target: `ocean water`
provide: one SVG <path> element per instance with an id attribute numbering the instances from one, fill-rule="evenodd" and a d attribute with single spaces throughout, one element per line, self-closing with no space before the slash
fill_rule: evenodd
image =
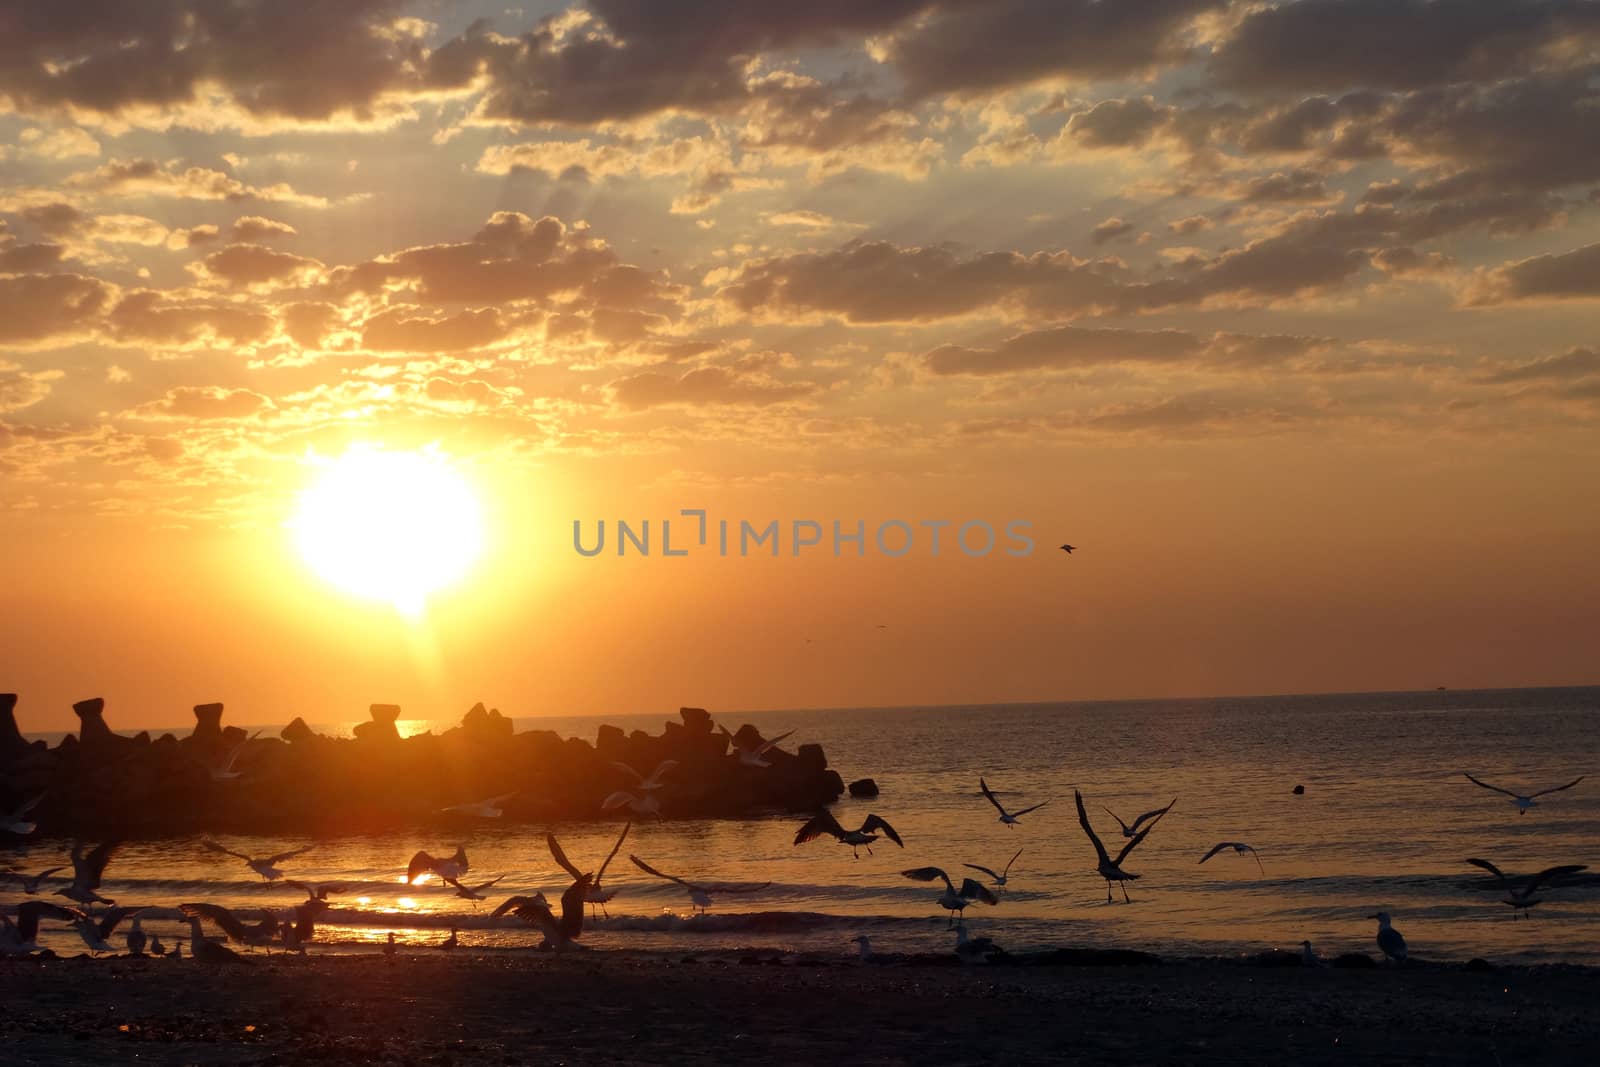
<path id="1" fill-rule="evenodd" d="M 902 878 L 904 868 L 940 865 L 959 883 L 971 862 L 999 869 L 1020 849 L 1000 905 L 968 907 L 966 926 L 1012 950 L 1068 945 L 1132 947 L 1170 955 L 1233 955 L 1312 942 L 1323 955 L 1375 950 L 1373 912 L 1386 909 L 1418 958 L 1600 964 L 1600 876 L 1600 822 L 1600 774 L 1519 815 L 1509 799 L 1468 783 L 1462 772 L 1525 792 L 1596 771 L 1600 749 L 1600 687 L 923 708 L 768 711 L 719 715 L 731 729 L 751 721 L 768 736 L 793 729 L 787 745 L 819 741 L 846 781 L 871 775 L 883 791 L 875 800 L 841 800 L 834 812 L 849 827 L 875 812 L 895 825 L 906 846 L 883 841 L 858 857 L 829 839 L 793 846 L 801 817 L 636 822 L 603 882 L 616 892 L 608 915 L 586 925 L 582 943 L 594 949 L 854 951 L 849 939 L 866 933 L 880 951 L 939 952 L 954 942 L 936 898 L 942 886 Z M 545 828 L 484 821 L 445 841 L 412 833 L 316 840 L 229 838 L 227 845 L 258 856 L 308 844 L 313 850 L 284 864 L 288 877 L 348 885 L 320 926 L 317 952 L 370 951 L 394 930 L 406 946 L 434 945 L 456 926 L 462 944 L 495 950 L 537 943 L 528 928 L 487 915 L 505 895 L 541 890 L 554 901 L 567 881 L 543 844 Z M 163 909 L 193 899 L 239 908 L 287 909 L 300 899 L 295 890 L 264 882 L 234 859 L 205 852 L 193 838 L 127 843 L 108 869 L 103 893 L 123 903 Z M 1081 789 L 1093 824 L 1113 854 L 1123 841 L 1106 806 L 1127 819 L 1177 798 L 1176 805 L 1125 864 L 1143 877 L 1109 903 L 1072 800 Z M 1480 856 L 1517 875 L 1568 862 L 1594 866 L 1577 884 L 1550 889 L 1528 921 L 1515 921 L 1489 878 L 1463 860 Z M 404 864 L 418 848 L 447 853 L 459 842 L 472 860 L 469 884 L 501 876 L 485 904 L 475 906 L 441 885 L 404 886 Z M 551 825 L 575 863 L 591 870 L 612 847 L 622 821 Z M 692 917 L 684 890 L 644 875 L 627 854 L 690 880 L 768 885 L 751 892 L 716 894 L 708 916 Z M 64 861 L 64 842 L 39 840 L 0 850 L 0 864 L 34 872 Z M 980 774 L 1012 809 L 1049 801 L 1010 829 L 977 790 Z M 600 718 L 518 721 L 593 740 Z M 1199 857 L 1221 840 L 1243 840 L 1257 848 L 1261 864 L 1229 850 L 1200 865 Z M 74 934 L 49 931 L 42 940 L 63 953 L 82 949 Z M 604 719 L 657 732 L 664 715 Z M 168 919 L 146 918 L 146 929 L 169 937 L 183 931 Z M 14 888 L 0 894 L 0 907 L 26 899 Z"/>

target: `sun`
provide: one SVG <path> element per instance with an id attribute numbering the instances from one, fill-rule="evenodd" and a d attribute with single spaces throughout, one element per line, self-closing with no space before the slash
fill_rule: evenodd
<path id="1" fill-rule="evenodd" d="M 300 495 L 296 514 L 288 524 L 300 554 L 313 571 L 333 585 L 361 598 L 389 603 L 408 618 L 420 617 L 430 594 L 459 582 L 469 571 L 484 547 L 481 505 L 469 484 L 438 450 L 394 451 L 359 445 L 325 466 L 316 480 Z"/>

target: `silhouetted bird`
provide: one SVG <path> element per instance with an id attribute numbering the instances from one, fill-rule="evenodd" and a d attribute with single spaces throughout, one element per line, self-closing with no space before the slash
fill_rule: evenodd
<path id="1" fill-rule="evenodd" d="M 1408 952 L 1405 940 L 1398 930 L 1392 927 L 1390 915 L 1386 912 L 1378 912 L 1368 917 L 1378 920 L 1377 942 L 1384 955 L 1398 963 L 1406 960 Z"/>
<path id="2" fill-rule="evenodd" d="M 859 829 L 849 830 L 842 827 L 830 811 L 824 809 L 800 828 L 793 841 L 796 846 L 809 842 L 825 834 L 835 837 L 840 843 L 850 845 L 857 859 L 859 847 L 866 847 L 871 856 L 871 844 L 879 839 L 878 830 L 903 849 L 903 843 L 899 835 L 888 822 L 875 814 L 868 814 Z"/>
<path id="3" fill-rule="evenodd" d="M 999 812 L 998 821 L 1014 829 L 1019 817 L 1044 806 L 1050 802 L 1047 800 L 1013 812 L 1008 812 L 988 786 L 984 779 L 980 776 L 980 791 Z"/>
<path id="4" fill-rule="evenodd" d="M 1469 773 L 1463 772 L 1466 777 L 1475 784 L 1487 789 L 1501 793 L 1512 798 L 1512 802 L 1518 809 L 1519 815 L 1525 814 L 1528 809 L 1537 805 L 1535 798 L 1571 788 L 1584 780 L 1586 776 L 1581 776 L 1563 785 L 1552 787 L 1525 795 L 1481 781 Z"/>
<path id="5" fill-rule="evenodd" d="M 1126 889 L 1126 881 L 1138 879 L 1140 875 L 1123 870 L 1121 865 L 1127 857 L 1145 838 L 1164 816 L 1158 816 L 1152 820 L 1126 843 L 1115 859 L 1111 858 L 1089 822 L 1080 792 L 1075 789 L 1075 799 L 1080 824 L 1097 853 L 1097 870 L 1107 882 L 1107 903 L 1112 902 L 1111 882 L 1115 881 L 1121 884 L 1126 903 L 1129 899 Z"/>
<path id="6" fill-rule="evenodd" d="M 1525 879 L 1521 885 L 1517 885 L 1511 877 L 1506 875 L 1490 862 L 1479 858 L 1468 858 L 1465 862 L 1486 870 L 1496 877 L 1508 896 L 1503 902 L 1513 907 L 1513 918 L 1542 901 L 1535 894 L 1541 884 L 1555 879 L 1586 870 L 1587 865 L 1565 865 L 1548 868 Z"/>
<path id="7" fill-rule="evenodd" d="M 1060 548 L 1063 552 L 1069 555 L 1072 554 L 1076 546 L 1069 544 L 1061 544 Z"/>

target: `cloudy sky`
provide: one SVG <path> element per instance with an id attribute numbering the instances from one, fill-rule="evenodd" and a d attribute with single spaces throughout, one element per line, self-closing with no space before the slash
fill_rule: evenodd
<path id="1" fill-rule="evenodd" d="M 190 704 L 223 699 L 241 721 L 337 720 L 389 699 L 418 714 L 454 714 L 480 699 L 518 713 L 852 705 L 1591 682 L 1600 620 L 1600 334 L 1600 6 L 1583 0 L 811 0 L 593 0 L 550 4 L 0 0 L 0 483 L 6 599 L 2 688 L 21 691 L 24 725 L 65 728 L 70 700 L 104 694 L 115 725 L 182 724 Z M 355 444 L 442 451 L 478 487 L 489 521 L 488 554 L 418 623 L 341 595 L 306 571 L 283 527 L 318 464 Z M 732 519 L 1031 521 L 1041 547 L 1026 558 L 581 559 L 571 549 L 571 521 L 658 519 L 695 506 Z"/>

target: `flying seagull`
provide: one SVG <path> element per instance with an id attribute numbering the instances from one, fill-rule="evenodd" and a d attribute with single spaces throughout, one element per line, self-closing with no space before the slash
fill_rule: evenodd
<path id="1" fill-rule="evenodd" d="M 1072 554 L 1076 547 L 1070 544 L 1063 544 L 1058 547 L 1068 555 Z"/>
<path id="2" fill-rule="evenodd" d="M 742 765 L 760 768 L 770 767 L 770 763 L 764 756 L 782 741 L 793 734 L 793 729 L 768 740 L 761 740 L 751 748 L 741 748 L 726 727 L 719 724 L 719 729 L 728 739 L 730 746 Z"/>
<path id="3" fill-rule="evenodd" d="M 624 790 L 618 790 L 608 795 L 602 802 L 602 811 L 611 811 L 625 806 L 636 815 L 654 815 L 659 820 L 661 816 L 660 803 L 655 791 L 645 791 L 640 795 Z"/>
<path id="4" fill-rule="evenodd" d="M 82 914 L 75 909 L 65 907 L 46 901 L 28 901 L 18 905 L 16 920 L 0 914 L 0 955 L 21 955 L 40 950 L 37 941 L 38 925 L 41 918 L 74 921 Z"/>
<path id="5" fill-rule="evenodd" d="M 1258 868 L 1264 876 L 1264 869 L 1261 865 L 1258 854 L 1254 848 L 1246 843 L 1225 841 L 1217 844 L 1210 849 L 1198 862 L 1202 864 L 1223 850 L 1230 849 L 1241 855 L 1247 852 L 1253 856 L 1258 864 Z"/>
<path id="6" fill-rule="evenodd" d="M 265 909 L 255 909 L 263 918 L 259 923 L 247 926 L 233 911 L 222 906 L 208 903 L 186 903 L 179 905 L 179 911 L 197 923 L 202 919 L 210 920 L 231 940 L 250 946 L 269 946 L 279 935 L 279 920 Z"/>
<path id="7" fill-rule="evenodd" d="M 63 865 L 41 871 L 38 875 L 28 875 L 22 872 L 11 870 L 0 872 L 0 881 L 9 881 L 18 885 L 27 895 L 35 895 L 44 879 L 64 869 Z"/>
<path id="8" fill-rule="evenodd" d="M 641 793 L 647 793 L 665 786 L 664 777 L 680 764 L 677 760 L 668 759 L 660 762 L 652 771 L 648 777 L 642 775 L 628 764 L 618 761 L 612 761 L 610 766 L 629 775 L 636 783 L 635 788 Z"/>
<path id="9" fill-rule="evenodd" d="M 308 900 L 315 900 L 326 901 L 330 895 L 345 892 L 346 886 L 342 883 L 323 883 L 309 884 L 301 881 L 289 879 L 284 881 L 285 886 L 297 889 L 307 894 Z"/>
<path id="10" fill-rule="evenodd" d="M 440 810 L 444 813 L 464 815 L 482 818 L 500 818 L 503 814 L 503 805 L 517 795 L 515 791 L 474 802 L 448 806 Z"/>
<path id="11" fill-rule="evenodd" d="M 314 940 L 316 919 L 330 906 L 324 897 L 311 897 L 293 909 L 294 921 L 285 920 L 280 922 L 279 931 L 287 949 L 302 952 L 306 951 L 304 946 Z"/>
<path id="12" fill-rule="evenodd" d="M 71 859 L 74 870 L 74 879 L 68 887 L 57 891 L 57 895 L 62 895 L 83 904 L 101 903 L 112 906 L 116 901 L 101 896 L 97 891 L 101 886 L 104 869 L 120 845 L 117 840 L 102 843 L 85 854 L 81 843 L 75 842 L 71 851 Z"/>
<path id="13" fill-rule="evenodd" d="M 406 878 L 407 884 L 418 884 L 418 878 L 432 874 L 446 882 L 454 884 L 470 867 L 464 848 L 459 846 L 452 857 L 445 859 L 435 858 L 425 851 L 419 851 L 409 861 Z"/>
<path id="14" fill-rule="evenodd" d="M 229 849 L 209 838 L 204 838 L 201 843 L 203 847 L 210 851 L 231 856 L 243 861 L 248 867 L 267 881 L 274 881 L 282 877 L 283 873 L 277 868 L 277 864 L 310 851 L 312 846 L 308 846 L 290 850 L 262 858 L 254 858 L 246 854 Z"/>
<path id="15" fill-rule="evenodd" d="M 676 883 L 687 890 L 693 908 L 697 908 L 703 914 L 710 905 L 712 893 L 734 893 L 755 892 L 770 886 L 770 882 L 762 883 L 758 885 L 735 883 L 692 883 L 684 879 L 664 873 L 650 866 L 631 853 L 629 860 L 641 870 L 655 877 Z"/>
<path id="16" fill-rule="evenodd" d="M 464 899 L 477 903 L 487 899 L 484 891 L 492 887 L 506 876 L 502 875 L 476 886 L 467 886 L 458 882 L 453 882 L 457 890 L 456 895 Z"/>
<path id="17" fill-rule="evenodd" d="M 1014 829 L 1019 817 L 1044 806 L 1049 803 L 1049 799 L 1009 814 L 987 785 L 984 779 L 980 776 L 980 788 L 982 793 L 999 812 L 998 821 Z"/>
<path id="18" fill-rule="evenodd" d="M 606 870 L 628 834 L 631 827 L 631 821 L 624 825 L 623 829 L 612 849 L 596 873 L 592 875 L 585 893 L 585 901 L 593 906 L 598 906 L 603 914 L 608 914 L 604 906 L 614 897 L 616 890 L 606 891 L 601 884 Z M 576 880 L 582 876 L 575 866 L 568 860 L 553 832 L 547 832 L 547 845 L 555 861 Z"/>
<path id="19" fill-rule="evenodd" d="M 998 873 L 989 868 L 979 865 L 964 862 L 963 866 L 979 871 L 988 875 L 995 881 L 998 893 L 1004 893 L 1010 869 L 1023 850 L 1019 848 L 1002 871 Z"/>
<path id="20" fill-rule="evenodd" d="M 1568 789 L 1583 781 L 1586 775 L 1581 776 L 1566 784 L 1545 789 L 1525 795 L 1481 781 L 1469 773 L 1463 772 L 1466 777 L 1475 784 L 1487 789 L 1501 793 L 1512 798 L 1512 803 L 1518 808 L 1519 814 L 1525 814 L 1528 809 L 1537 805 L 1535 798 Z"/>
<path id="21" fill-rule="evenodd" d="M 135 913 L 137 909 L 122 907 L 112 907 L 96 918 L 79 913 L 72 921 L 72 926 L 92 953 L 115 952 L 115 947 L 107 940 L 124 918 Z"/>
<path id="22" fill-rule="evenodd" d="M 1378 921 L 1377 943 L 1386 957 L 1397 962 L 1404 962 L 1407 957 L 1407 949 L 1405 940 L 1398 930 L 1392 927 L 1390 914 L 1381 911 L 1367 916 Z"/>
<path id="23" fill-rule="evenodd" d="M 810 842 L 825 834 L 835 837 L 840 843 L 850 845 L 856 859 L 860 847 L 866 847 L 871 856 L 871 844 L 879 839 L 878 831 L 899 846 L 904 847 L 900 836 L 888 822 L 875 814 L 869 814 L 858 830 L 845 830 L 829 810 L 823 809 L 799 829 L 794 839 L 795 846 Z"/>
<path id="24" fill-rule="evenodd" d="M 1125 822 L 1108 808 L 1102 808 L 1118 822 L 1123 838 L 1133 838 L 1144 822 L 1150 819 L 1162 816 L 1175 804 L 1177 798 L 1167 806 L 1141 814 L 1130 824 Z"/>
<path id="25" fill-rule="evenodd" d="M 964 919 L 964 909 L 976 899 L 993 906 L 998 903 L 997 897 L 977 880 L 965 878 L 958 890 L 946 872 L 939 867 L 924 867 L 902 871 L 904 877 L 920 881 L 942 880 L 946 888 L 938 899 L 939 905 L 951 913 L 949 925 L 954 925 L 959 917 Z"/>
<path id="26" fill-rule="evenodd" d="M 491 917 L 498 917 L 509 912 L 538 927 L 545 937 L 540 947 L 550 947 L 559 951 L 576 940 L 581 934 L 584 915 L 585 898 L 590 884 L 590 875 L 581 875 L 561 896 L 561 918 L 556 918 L 541 893 L 533 897 L 515 896 L 509 898 L 495 909 Z"/>
<path id="27" fill-rule="evenodd" d="M 202 929 L 200 916 L 181 907 L 187 917 L 190 928 L 190 956 L 197 962 L 203 964 L 245 964 L 249 962 L 232 949 L 225 945 L 207 940 Z M 175 943 L 171 958 L 178 961 L 182 958 L 181 943 Z"/>
<path id="28" fill-rule="evenodd" d="M 15 810 L 0 816 L 0 831 L 17 835 L 27 835 L 33 833 L 37 824 L 25 818 L 40 802 L 45 794 L 41 793 L 25 801 Z"/>
<path id="29" fill-rule="evenodd" d="M 1159 815 L 1154 818 L 1131 838 L 1113 860 L 1094 831 L 1088 819 L 1080 792 L 1075 790 L 1075 800 L 1080 824 L 1094 847 L 1097 855 L 1097 871 L 1107 882 L 1107 903 L 1112 902 L 1111 882 L 1120 882 L 1126 903 L 1129 899 L 1126 889 L 1126 881 L 1137 879 L 1140 875 L 1123 870 L 1121 865 L 1127 857 L 1145 838 L 1163 816 Z"/>
<path id="30" fill-rule="evenodd" d="M 1520 913 L 1526 915 L 1529 908 L 1543 901 L 1535 894 L 1541 884 L 1587 869 L 1587 865 L 1565 865 L 1548 868 L 1524 879 L 1520 885 L 1490 862 L 1479 858 L 1468 858 L 1465 862 L 1485 870 L 1495 876 L 1508 896 L 1503 902 L 1513 908 L 1513 919 Z"/>
<path id="31" fill-rule="evenodd" d="M 260 731 L 257 731 L 242 739 L 230 749 L 225 759 L 217 763 L 208 764 L 207 767 L 214 782 L 239 778 L 242 772 L 234 770 L 234 764 L 247 745 L 259 735 Z"/>

